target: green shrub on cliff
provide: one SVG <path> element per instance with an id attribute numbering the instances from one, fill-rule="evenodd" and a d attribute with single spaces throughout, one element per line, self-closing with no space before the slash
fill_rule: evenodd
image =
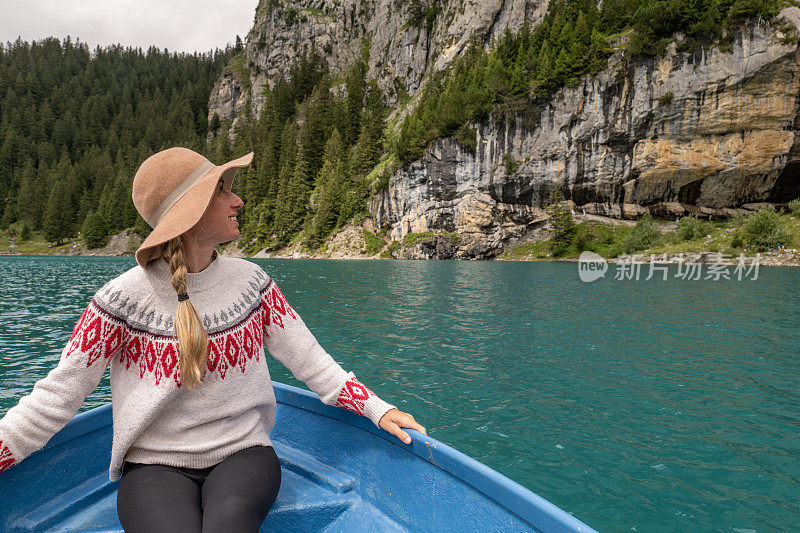
<path id="1" fill-rule="evenodd" d="M 714 230 L 714 226 L 709 222 L 699 219 L 693 215 L 682 217 L 679 221 L 677 232 L 678 235 L 682 241 L 687 241 L 706 237 L 706 235 L 711 234 Z"/>
<path id="2" fill-rule="evenodd" d="M 575 254 L 579 254 L 584 251 L 592 251 L 604 255 L 607 251 L 608 246 L 614 243 L 615 239 L 615 231 L 613 226 L 596 222 L 589 222 L 576 225 L 575 230 L 575 235 L 573 241 Z"/>
<path id="3" fill-rule="evenodd" d="M 244 91 L 251 92 L 251 71 L 247 64 L 247 59 L 245 51 L 243 50 L 230 60 L 230 68 L 235 73 L 238 80 L 242 85 Z"/>
<path id="4" fill-rule="evenodd" d="M 795 199 L 789 202 L 788 205 L 790 212 L 795 216 L 800 216 L 800 197 L 799 199 Z"/>
<path id="5" fill-rule="evenodd" d="M 418 241 L 424 242 L 428 242 L 432 241 L 436 237 L 433 233 L 429 231 L 415 233 L 411 232 L 406 234 L 403 240 L 403 246 L 412 246 Z"/>
<path id="6" fill-rule="evenodd" d="M 363 237 L 365 241 L 365 247 L 362 251 L 362 253 L 367 255 L 372 256 L 376 254 L 383 249 L 385 245 L 385 241 L 368 230 L 364 229 L 362 232 Z"/>
<path id="7" fill-rule="evenodd" d="M 505 167 L 505 174 L 509 175 L 513 174 L 517 170 L 519 166 L 519 162 L 517 162 L 513 156 L 508 152 L 504 152 L 502 159 L 503 163 Z"/>
<path id="8" fill-rule="evenodd" d="M 618 253 L 631 254 L 656 246 L 660 242 L 662 237 L 660 229 L 649 213 L 645 213 L 627 233 L 618 246 Z"/>
<path id="9" fill-rule="evenodd" d="M 471 152 L 475 152 L 477 148 L 477 132 L 475 128 L 471 127 L 467 124 L 465 124 L 459 128 L 454 136 L 455 140 L 463 147 Z"/>
<path id="10" fill-rule="evenodd" d="M 791 236 L 786 228 L 780 214 L 772 206 L 762 209 L 741 219 L 741 224 L 737 229 L 735 241 L 751 246 L 757 251 L 763 251 L 777 248 L 790 242 Z"/>

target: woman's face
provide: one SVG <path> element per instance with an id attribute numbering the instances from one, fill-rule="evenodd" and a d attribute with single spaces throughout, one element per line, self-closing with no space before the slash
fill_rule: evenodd
<path id="1" fill-rule="evenodd" d="M 213 196 L 203 216 L 187 233 L 187 237 L 192 238 L 199 244 L 214 246 L 234 240 L 239 236 L 239 224 L 236 220 L 237 211 L 243 206 L 243 200 L 230 190 L 235 172 L 227 172 L 220 179 Z"/>

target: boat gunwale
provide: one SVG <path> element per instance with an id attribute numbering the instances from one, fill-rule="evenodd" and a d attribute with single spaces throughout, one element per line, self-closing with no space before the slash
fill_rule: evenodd
<path id="1" fill-rule="evenodd" d="M 470 486 L 536 529 L 543 531 L 564 531 L 565 525 L 571 531 L 591 533 L 596 531 L 557 506 L 502 474 L 441 441 L 410 428 L 404 428 L 412 438 L 411 445 L 402 444 L 395 436 L 377 427 L 368 419 L 345 410 L 322 403 L 315 393 L 297 387 L 273 381 L 277 402 L 312 412 L 356 427 L 379 437 L 391 444 L 401 448 Z M 543 517 L 549 523 L 541 524 Z"/>

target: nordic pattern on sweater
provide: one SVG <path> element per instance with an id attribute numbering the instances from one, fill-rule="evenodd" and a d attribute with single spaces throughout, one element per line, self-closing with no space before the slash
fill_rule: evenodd
<path id="1" fill-rule="evenodd" d="M 199 390 L 206 394 L 192 394 L 181 385 L 177 341 L 170 335 L 176 303 L 166 262 L 144 269 L 137 266 L 107 284 L 97 292 L 78 321 L 56 368 L 34 386 L 34 390 L 0 420 L 0 472 L 19 462 L 40 448 L 74 416 L 86 396 L 98 385 L 106 367 L 111 366 L 112 404 L 114 411 L 114 435 L 109 476 L 113 482 L 120 477 L 123 459 L 197 468 L 207 467 L 248 446 L 269 444 L 269 433 L 274 425 L 275 403 L 263 354 L 265 348 L 319 395 L 322 401 L 368 417 L 376 424 L 390 406 L 343 369 L 322 349 L 272 279 L 259 266 L 245 260 L 219 257 L 204 272 L 187 275 L 188 290 L 209 334 L 206 372 Z"/>

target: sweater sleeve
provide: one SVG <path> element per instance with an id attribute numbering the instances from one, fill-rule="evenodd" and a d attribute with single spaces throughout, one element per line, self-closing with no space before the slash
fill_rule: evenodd
<path id="1" fill-rule="evenodd" d="M 324 403 L 346 409 L 369 418 L 377 427 L 381 417 L 389 410 L 396 407 L 382 400 L 378 396 L 359 381 L 352 372 L 346 372 L 320 345 L 298 314 L 288 303 L 274 280 L 270 280 L 261 295 L 261 301 L 264 324 L 264 343 L 269 353 L 287 367 L 297 379 L 303 381 L 317 394 Z"/>
<path id="2" fill-rule="evenodd" d="M 75 327 L 71 337 L 62 351 L 58 365 L 49 372 L 47 376 L 36 382 L 31 393 L 25 396 L 0 419 L 0 472 L 18 463 L 40 449 L 74 417 L 85 399 L 98 385 L 110 361 L 122 348 L 126 330 L 123 322 L 99 307 L 94 298 L 83 312 Z"/>

